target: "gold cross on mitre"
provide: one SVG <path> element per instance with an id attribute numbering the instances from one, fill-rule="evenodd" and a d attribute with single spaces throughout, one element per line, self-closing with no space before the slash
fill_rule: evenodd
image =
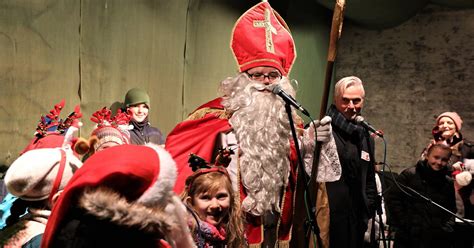
<path id="1" fill-rule="evenodd" d="M 271 25 L 270 17 L 271 13 L 269 9 L 265 9 L 265 11 L 264 16 L 265 16 L 264 20 L 254 20 L 253 22 L 253 26 L 257 28 L 265 28 L 266 49 L 268 53 L 269 52 L 274 54 L 275 53 L 274 49 L 274 45 L 273 41 L 272 34 L 277 34 L 276 28 Z"/>

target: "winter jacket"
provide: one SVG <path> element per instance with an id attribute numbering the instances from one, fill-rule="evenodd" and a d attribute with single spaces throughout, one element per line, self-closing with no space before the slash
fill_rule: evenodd
<path id="1" fill-rule="evenodd" d="M 3 241 L 0 243 L 1 247 L 39 247 L 38 237 L 43 234 L 46 226 L 47 220 L 51 212 L 50 210 L 38 209 L 33 208 L 29 208 L 27 214 L 22 216 L 19 221 L 12 225 L 7 227 L 0 232 L 0 237 L 4 237 L 13 234 L 13 236 L 9 237 L 7 241 Z"/>
<path id="2" fill-rule="evenodd" d="M 159 145 L 164 144 L 164 138 L 161 131 L 157 128 L 151 126 L 147 119 L 146 119 L 142 122 L 137 122 L 133 120 L 129 122 L 133 127 L 133 129 L 129 130 L 130 134 L 131 144 L 143 145 L 144 144 L 149 143 L 153 143 Z"/>
<path id="3" fill-rule="evenodd" d="M 454 183 L 447 178 L 449 173 L 447 168 L 437 171 L 432 170 L 425 160 L 418 162 L 416 166 L 406 169 L 398 176 L 397 180 L 400 187 L 396 192 L 392 202 L 392 225 L 396 227 L 395 247 L 411 247 L 415 248 L 432 247 L 451 247 L 454 221 L 454 217 L 429 201 L 424 199 L 412 191 L 412 189 L 422 195 L 452 212 L 456 210 L 455 204 Z M 411 187 L 410 189 L 403 186 Z"/>

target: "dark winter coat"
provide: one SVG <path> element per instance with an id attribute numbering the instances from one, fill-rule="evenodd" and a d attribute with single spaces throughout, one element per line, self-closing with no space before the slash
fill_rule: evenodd
<path id="1" fill-rule="evenodd" d="M 400 186 L 407 194 L 398 189 L 393 200 L 392 217 L 392 225 L 396 227 L 395 247 L 406 247 L 421 248 L 450 247 L 453 242 L 452 237 L 453 233 L 454 217 L 428 201 L 422 198 L 407 188 Z M 436 203 L 453 212 L 456 210 L 455 204 L 454 183 L 447 178 L 449 173 L 447 168 L 437 171 L 432 170 L 425 160 L 418 162 L 416 166 L 404 170 L 397 178 L 399 184 L 407 186 Z"/>
<path id="2" fill-rule="evenodd" d="M 164 144 L 164 138 L 161 131 L 157 128 L 151 126 L 147 118 L 142 122 L 137 122 L 133 120 L 129 122 L 133 127 L 133 129 L 128 131 L 130 132 L 131 144 L 142 145 L 148 143 L 153 143 L 159 145 Z"/>
<path id="3" fill-rule="evenodd" d="M 340 180 L 326 183 L 328 197 L 330 210 L 330 248 L 341 247 L 347 248 L 352 247 L 363 247 L 363 242 L 364 234 L 367 228 L 368 219 L 374 215 L 375 205 L 375 201 L 377 192 L 375 178 L 374 153 L 373 141 L 367 131 L 361 127 L 348 120 L 332 105 L 327 114 L 332 117 L 332 124 L 333 132 L 342 169 L 342 175 Z"/>

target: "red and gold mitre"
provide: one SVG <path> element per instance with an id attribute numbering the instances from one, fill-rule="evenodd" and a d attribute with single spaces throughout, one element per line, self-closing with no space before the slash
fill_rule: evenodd
<path id="1" fill-rule="evenodd" d="M 243 72 L 255 67 L 262 66 L 268 66 L 276 68 L 285 76 L 289 74 L 292 66 L 296 58 L 296 52 L 294 42 L 287 25 L 278 13 L 272 8 L 268 2 L 264 1 L 254 6 L 245 12 L 237 21 L 232 31 L 231 44 L 231 48 L 239 67 L 239 71 Z"/>

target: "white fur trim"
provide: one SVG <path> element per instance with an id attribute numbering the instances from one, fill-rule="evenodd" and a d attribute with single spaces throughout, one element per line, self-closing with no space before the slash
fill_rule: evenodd
<path id="1" fill-rule="evenodd" d="M 192 248 L 196 247 L 195 242 L 194 242 L 189 229 L 187 221 L 187 212 L 186 208 L 182 202 L 177 196 L 173 194 L 170 199 L 167 206 L 165 208 L 165 212 L 172 216 L 176 220 L 177 228 L 171 231 L 169 237 L 172 240 L 168 240 L 173 247 L 180 248 Z"/>
<path id="2" fill-rule="evenodd" d="M 159 146 L 154 144 L 145 144 L 149 147 L 156 151 L 158 155 L 160 164 L 159 174 L 157 179 L 155 183 L 138 199 L 138 202 L 146 206 L 165 205 L 168 197 L 171 193 L 175 183 L 177 175 L 177 171 L 176 164 L 172 157 L 166 150 Z"/>

